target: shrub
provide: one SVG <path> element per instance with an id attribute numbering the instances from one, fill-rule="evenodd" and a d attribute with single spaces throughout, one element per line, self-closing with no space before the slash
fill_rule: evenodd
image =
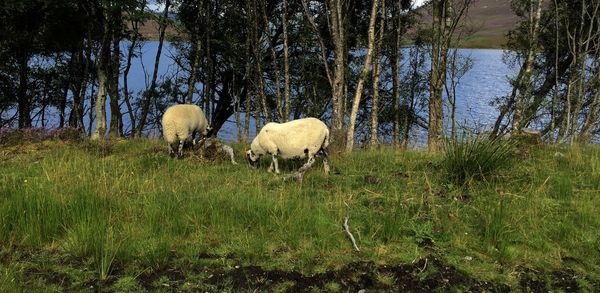
<path id="1" fill-rule="evenodd" d="M 18 145 L 26 143 L 38 143 L 47 140 L 51 140 L 72 141 L 77 142 L 83 140 L 83 134 L 80 129 L 69 127 L 50 129 L 40 128 L 28 128 L 20 129 L 4 128 L 0 129 L 0 146 L 5 146 Z"/>
<path id="2" fill-rule="evenodd" d="M 513 164 L 515 155 L 514 148 L 514 143 L 501 139 L 492 139 L 480 137 L 469 137 L 465 136 L 457 140 L 450 140 L 445 143 L 442 163 L 442 167 L 446 173 L 448 179 L 453 183 L 460 185 L 464 185 L 473 180 L 485 180 L 499 170 L 503 168 L 509 167 Z"/>

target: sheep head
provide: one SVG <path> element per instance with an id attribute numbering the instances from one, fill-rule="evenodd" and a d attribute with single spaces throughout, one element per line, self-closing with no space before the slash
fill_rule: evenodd
<path id="1" fill-rule="evenodd" d="M 259 156 L 256 154 L 250 149 L 246 151 L 246 156 L 250 167 L 254 168 L 252 169 L 257 169 L 258 165 Z"/>

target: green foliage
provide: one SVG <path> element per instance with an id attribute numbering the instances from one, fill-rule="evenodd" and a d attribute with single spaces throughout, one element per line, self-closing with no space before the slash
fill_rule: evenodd
<path id="1" fill-rule="evenodd" d="M 510 167 L 514 161 L 514 148 L 512 143 L 506 140 L 498 139 L 491 139 L 479 137 L 470 138 L 465 136 L 457 140 L 451 140 L 447 141 L 444 147 L 444 152 L 441 164 L 443 169 L 446 173 L 447 179 L 453 183 L 463 186 L 473 180 L 487 180 L 492 175 L 500 169 Z"/>
<path id="2" fill-rule="evenodd" d="M 600 173 L 600 151 L 599 147 L 547 148 L 532 149 L 531 158 L 516 165 L 503 178 L 459 187 L 447 184 L 447 175 L 431 168 L 430 162 L 441 160 L 441 155 L 385 149 L 374 151 L 357 151 L 342 157 L 331 157 L 334 173 L 325 177 L 317 161 L 302 183 L 286 182 L 262 168 L 257 170 L 224 162 L 170 159 L 164 142 L 144 140 L 114 142 L 111 153 L 91 152 L 83 145 L 43 141 L 44 148 L 22 145 L 0 151 L 0 291 L 87 290 L 91 284 L 105 284 L 108 291 L 187 289 L 195 291 L 228 291 L 237 280 L 223 279 L 219 286 L 204 283 L 218 274 L 241 267 L 256 266 L 269 270 L 295 270 L 306 275 L 328 272 L 353 263 L 408 264 L 422 260 L 416 271 L 424 280 L 439 273 L 430 257 L 435 256 L 482 280 L 505 283 L 518 290 L 520 282 L 519 273 L 524 264 L 550 276 L 554 270 L 575 272 L 585 288 L 593 288 L 600 278 L 597 264 L 600 260 L 600 199 L 597 195 Z M 387 271 L 372 274 L 373 279 L 385 288 L 396 288 L 396 276 Z M 341 226 L 346 216 L 361 252 L 356 254 Z M 345 280 L 323 280 L 320 289 L 346 291 Z M 285 281 L 267 288 L 293 288 L 297 284 Z M 299 165 L 281 163 L 282 172 L 290 172 Z M 243 146 L 234 146 L 238 161 L 243 162 Z M 267 284 L 266 274 L 251 277 Z M 425 267 L 423 260 L 429 257 L 430 263 Z"/>

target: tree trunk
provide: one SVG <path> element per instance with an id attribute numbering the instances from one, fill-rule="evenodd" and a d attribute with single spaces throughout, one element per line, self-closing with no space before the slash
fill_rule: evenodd
<path id="1" fill-rule="evenodd" d="M 334 84 L 332 80 L 331 72 L 326 54 L 326 50 L 325 43 L 321 34 L 317 26 L 309 12 L 308 4 L 307 4 L 306 0 L 301 0 L 302 4 L 304 13 L 315 35 L 316 35 L 320 50 L 320 58 L 323 63 L 325 70 L 326 76 L 333 93 L 333 88 Z M 329 30 L 333 31 L 331 25 Z M 332 12 L 331 7 L 329 12 Z"/>
<path id="2" fill-rule="evenodd" d="M 371 128 L 370 147 L 373 148 L 378 145 L 378 126 L 379 104 L 379 90 L 380 80 L 381 58 L 382 45 L 384 36 L 385 28 L 385 19 L 386 15 L 385 6 L 385 1 L 382 1 L 381 6 L 381 17 L 379 31 L 379 35 L 378 39 L 375 44 L 374 49 L 374 59 L 372 79 L 372 92 L 373 90 L 372 98 L 371 121 Z"/>
<path id="3" fill-rule="evenodd" d="M 379 0 L 374 0 L 372 6 L 370 17 L 368 32 L 368 47 L 364 65 L 359 78 L 353 102 L 352 107 L 348 130 L 346 138 L 346 152 L 351 152 L 353 148 L 354 144 L 354 132 L 355 124 L 358 112 L 363 89 L 366 76 L 368 74 L 372 59 L 375 35 L 375 25 L 379 3 Z"/>
<path id="4" fill-rule="evenodd" d="M 279 122 L 283 122 L 283 115 L 284 117 L 283 108 L 283 104 L 281 92 L 281 79 L 275 47 L 276 40 L 271 41 L 271 39 L 269 36 L 269 41 L 268 43 L 271 54 L 271 63 L 275 78 L 274 82 L 275 92 L 276 108 L 277 118 L 274 117 L 275 115 L 272 116 L 273 121 L 278 120 Z M 263 18 L 265 25 L 264 29 L 269 33 L 269 21 L 267 16 L 265 7 L 261 0 L 261 10 Z M 285 23 L 281 24 L 285 26 Z"/>
<path id="5" fill-rule="evenodd" d="M 399 68 L 401 44 L 401 18 L 400 14 L 401 10 L 401 1 L 397 1 L 396 10 L 396 15 L 397 19 L 394 23 L 395 29 L 394 42 L 393 51 L 391 55 L 392 87 L 394 118 L 393 140 L 393 144 L 396 148 L 400 147 L 400 129 L 401 125 L 400 118 L 400 72 Z"/>
<path id="6" fill-rule="evenodd" d="M 98 66 L 97 75 L 98 73 L 98 92 L 96 98 L 95 104 L 96 118 L 96 127 L 90 139 L 96 140 L 104 137 L 106 128 L 106 119 L 105 104 L 107 85 L 107 78 L 104 69 L 100 68 L 104 66 Z"/>
<path id="7" fill-rule="evenodd" d="M 133 136 L 136 128 L 136 119 L 134 110 L 131 104 L 129 93 L 128 82 L 128 78 L 129 72 L 131 68 L 133 55 L 137 40 L 137 34 L 134 34 L 127 52 L 127 57 L 126 66 L 124 70 L 123 77 L 123 92 L 124 96 L 123 97 L 128 111 L 128 115 L 130 120 L 131 130 L 131 136 Z"/>
<path id="8" fill-rule="evenodd" d="M 518 81 L 519 85 L 519 93 L 516 97 L 515 104 L 515 109 L 512 124 L 513 131 L 519 132 L 524 126 L 522 122 L 523 118 L 523 113 L 525 105 L 525 100 L 529 95 L 531 91 L 531 76 L 534 58 L 537 45 L 536 45 L 539 28 L 539 23 L 541 16 L 541 12 L 543 0 L 537 0 L 537 8 L 534 14 L 533 10 L 534 0 L 530 0 L 531 9 L 530 10 L 530 41 L 526 59 L 524 65 L 524 73 L 522 79 Z"/>
<path id="9" fill-rule="evenodd" d="M 88 113 L 88 136 L 92 138 L 93 132 L 94 131 L 92 131 L 95 119 L 93 118 L 95 117 L 94 112 L 96 100 L 95 97 L 97 93 L 95 92 L 96 90 L 96 85 L 93 81 L 91 84 L 90 101 L 90 107 Z"/>
<path id="10" fill-rule="evenodd" d="M 444 83 L 444 87 L 448 101 L 450 113 L 450 124 L 451 122 L 450 138 L 454 140 L 457 138 L 457 133 L 456 110 L 457 106 L 456 99 L 456 89 L 459 81 L 467 70 L 463 67 L 464 68 L 459 68 L 457 63 L 458 61 L 458 49 L 454 48 L 452 51 L 450 58 L 450 70 L 449 68 L 450 75 L 449 82 Z M 466 64 L 462 64 L 461 66 L 466 66 Z"/>
<path id="11" fill-rule="evenodd" d="M 433 12 L 432 33 L 433 38 L 432 45 L 431 63 L 430 86 L 429 110 L 428 146 L 430 151 L 437 151 L 439 148 L 439 136 L 442 128 L 441 121 L 442 110 L 441 103 L 441 92 L 438 90 L 441 77 L 440 58 L 440 54 L 442 27 L 442 15 L 441 11 L 445 0 L 434 0 L 432 8 Z"/>
<path id="12" fill-rule="evenodd" d="M 250 96 L 249 94 L 247 98 L 246 96 L 245 104 L 244 123 L 244 135 L 245 143 L 249 143 L 250 133 L 251 112 L 251 107 Z"/>
<path id="13" fill-rule="evenodd" d="M 86 90 L 89 82 L 89 75 L 92 50 L 89 46 L 85 46 L 83 42 L 81 42 L 81 46 L 77 51 L 75 57 L 77 61 L 75 62 L 76 74 L 76 78 L 72 81 L 71 88 L 73 95 L 73 107 L 69 119 L 69 126 L 74 127 L 79 127 L 84 134 L 85 132 L 85 125 L 83 120 L 85 105 Z M 90 38 L 91 32 L 88 29 L 87 35 L 89 40 Z M 90 103 L 90 105 L 94 103 Z"/>
<path id="14" fill-rule="evenodd" d="M 236 79 L 236 75 L 234 73 L 232 80 L 232 88 L 235 92 L 235 117 L 236 121 L 237 137 L 237 142 L 240 143 L 242 142 L 242 134 L 241 113 L 241 100 L 240 93 L 237 89 Z"/>
<path id="15" fill-rule="evenodd" d="M 66 108 L 69 89 L 69 83 L 67 80 L 64 85 L 63 91 L 59 102 L 59 128 L 62 128 L 66 126 Z M 68 67 L 72 68 L 72 65 Z M 69 62 L 72 63 L 72 60 Z"/>
<path id="16" fill-rule="evenodd" d="M 253 24 L 253 45 L 255 61 L 255 79 L 258 86 L 258 94 L 260 97 L 260 101 L 265 118 L 268 122 L 272 121 L 270 110 L 265 92 L 262 67 L 261 64 L 262 58 L 260 54 L 260 33 L 259 26 L 258 9 L 256 0 L 254 0 L 252 8 Z M 257 111 L 255 116 L 260 117 L 260 111 Z"/>
<path id="17" fill-rule="evenodd" d="M 332 140 L 334 144 L 342 145 L 343 141 L 343 123 L 344 118 L 343 103 L 345 99 L 344 95 L 345 77 L 345 71 L 346 69 L 344 59 L 346 54 L 347 54 L 345 46 L 345 29 L 343 15 L 345 15 L 343 8 L 343 0 L 328 0 L 329 6 L 329 12 L 331 16 L 331 20 L 330 31 L 331 31 L 335 57 L 334 68 L 334 74 L 332 92 Z"/>
<path id="18" fill-rule="evenodd" d="M 453 9 L 451 0 L 436 0 L 433 4 L 433 35 L 431 63 L 429 109 L 428 147 L 430 152 L 436 152 L 440 150 L 441 146 L 441 139 L 443 135 L 443 109 L 442 92 L 446 79 L 446 67 L 449 42 L 452 32 L 451 27 L 454 20 L 452 14 Z"/>
<path id="19" fill-rule="evenodd" d="M 19 114 L 18 125 L 19 128 L 28 128 L 32 126 L 31 117 L 31 101 L 27 93 L 28 85 L 29 72 L 28 63 L 29 57 L 28 53 L 24 52 L 19 52 L 21 53 L 16 55 L 19 63 L 19 82 L 17 95 L 18 109 Z"/>
<path id="20" fill-rule="evenodd" d="M 190 77 L 188 81 L 188 89 L 186 99 L 186 104 L 193 104 L 193 95 L 195 91 L 196 87 L 196 83 L 198 76 L 198 67 L 200 63 L 201 57 L 201 42 L 198 40 L 194 40 L 194 47 L 192 50 L 192 55 L 191 70 Z"/>
<path id="21" fill-rule="evenodd" d="M 191 71 L 189 80 L 188 81 L 188 89 L 186 97 L 186 104 L 193 104 L 193 96 L 196 90 L 196 83 L 198 79 L 198 68 L 200 65 L 202 54 L 202 43 L 199 38 L 199 32 L 195 31 L 189 33 L 192 33 L 191 40 L 192 48 L 190 62 Z M 198 6 L 198 12 L 196 16 L 197 20 L 201 18 L 202 9 Z"/>
<path id="22" fill-rule="evenodd" d="M 166 0 L 165 5 L 161 19 L 159 27 L 159 40 L 158 47 L 155 59 L 154 66 L 153 74 L 150 86 L 143 103 L 142 112 L 139 122 L 138 128 L 137 128 L 135 133 L 135 137 L 141 137 L 143 132 L 146 121 L 150 108 L 151 103 L 156 97 L 156 85 L 158 74 L 158 68 L 160 63 L 160 59 L 164 42 L 165 34 L 168 21 L 168 15 L 171 2 L 170 0 Z"/>
<path id="23" fill-rule="evenodd" d="M 80 107 L 82 104 L 81 91 L 83 76 L 82 78 L 83 72 L 78 70 L 82 66 L 83 58 L 83 53 L 81 49 L 72 51 L 71 60 L 71 77 L 69 81 L 69 85 L 73 96 L 73 106 L 69 115 L 68 123 L 69 127 L 79 127 L 84 128 L 83 125 L 79 125 L 80 117 L 84 114 L 80 111 Z"/>
<path id="24" fill-rule="evenodd" d="M 109 136 L 117 137 L 121 135 L 122 131 L 122 120 L 121 113 L 119 105 L 119 90 L 120 56 L 120 34 L 115 33 L 113 41 L 113 49 L 112 62 L 110 70 L 110 81 L 108 81 L 108 87 L 110 99 L 110 104 L 111 116 L 109 130 Z"/>
<path id="25" fill-rule="evenodd" d="M 290 87 L 289 64 L 289 51 L 287 23 L 287 19 L 288 7 L 287 0 L 283 0 L 282 24 L 283 26 L 284 64 L 284 116 L 281 122 L 285 122 L 289 120 L 290 110 Z"/>
<path id="26" fill-rule="evenodd" d="M 211 100 L 213 96 L 214 90 L 214 86 L 213 82 L 215 73 L 213 69 L 213 64 L 211 40 L 211 34 L 212 30 L 211 23 L 211 12 L 213 11 L 213 7 L 211 5 L 211 1 L 205 1 L 206 5 L 205 22 L 207 25 L 205 37 L 205 46 L 206 66 L 205 70 L 206 72 L 205 76 L 204 89 L 204 111 L 209 123 L 212 121 Z"/>
<path id="27" fill-rule="evenodd" d="M 97 67 L 98 83 L 98 91 L 95 102 L 96 122 L 96 126 L 94 131 L 91 136 L 91 140 L 97 140 L 105 137 L 106 131 L 106 111 L 105 106 L 108 84 L 107 71 L 109 70 L 110 48 L 111 31 L 110 18 L 107 7 L 103 7 L 104 23 L 103 30 L 104 28 L 103 34 Z"/>

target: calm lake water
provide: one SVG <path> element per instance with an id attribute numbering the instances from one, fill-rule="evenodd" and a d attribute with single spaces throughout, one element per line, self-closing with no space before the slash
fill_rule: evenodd
<path id="1" fill-rule="evenodd" d="M 456 91 L 457 99 L 457 122 L 459 126 L 478 129 L 489 128 L 494 122 L 498 114 L 497 109 L 489 104 L 496 97 L 508 95 L 511 90 L 507 77 L 515 75 L 515 71 L 502 62 L 504 51 L 495 49 L 459 49 L 459 55 L 473 58 L 473 67 L 461 79 Z M 158 42 L 145 42 L 140 50 L 136 50 L 137 55 L 133 60 L 128 79 L 130 92 L 137 93 L 149 87 L 150 77 L 152 73 Z M 161 60 L 158 73 L 159 80 L 170 78 L 178 74 L 178 68 L 172 58 L 176 53 L 175 48 L 166 42 L 161 55 Z M 231 141 L 237 139 L 237 131 L 234 115 L 224 125 L 218 134 L 220 138 L 227 141 Z M 46 112 L 46 121 L 45 126 L 50 128 L 58 126 L 58 110 L 50 107 Z M 419 147 L 426 142 L 426 132 L 416 127 L 412 134 L 413 146 Z M 130 127 L 129 115 L 123 115 L 123 122 L 127 132 Z M 122 52 L 126 54 L 129 43 L 124 41 L 121 45 Z M 14 115 L 14 110 L 4 113 L 4 118 Z M 86 114 L 84 120 L 85 126 L 89 125 L 89 118 Z M 254 137 L 254 126 L 252 121 L 250 137 Z M 419 115 L 427 118 L 426 107 Z M 159 137 L 160 133 L 153 131 L 150 136 Z M 39 120 L 34 122 L 34 126 L 42 126 Z M 445 124 L 449 130 L 450 124 L 447 118 Z M 122 112 L 127 112 L 123 102 Z M 444 108 L 445 114 L 448 117 L 448 109 Z M 110 108 L 107 101 L 106 108 L 108 112 Z M 110 122 L 110 113 L 107 113 L 107 118 Z M 199 91 L 202 85 L 197 85 Z M 122 87 L 122 77 L 120 81 Z M 85 106 L 89 108 L 89 104 Z"/>
<path id="2" fill-rule="evenodd" d="M 502 62 L 503 51 L 495 49 L 459 49 L 459 54 L 473 58 L 473 68 L 464 75 L 457 87 L 457 124 L 473 128 L 482 128 L 493 124 L 498 114 L 497 109 L 489 104 L 496 97 L 503 96 L 509 94 L 511 89 L 506 76 L 514 75 L 514 71 Z M 130 90 L 137 91 L 147 87 L 153 64 L 158 42 L 146 42 L 141 50 L 142 54 L 133 63 L 129 78 Z M 176 74 L 177 68 L 172 58 L 175 53 L 174 49 L 166 42 L 161 58 L 161 63 L 159 69 L 159 78 Z M 219 133 L 219 137 L 228 141 L 236 139 L 237 131 L 233 115 Z M 423 143 L 426 135 L 423 131 L 417 131 L 414 135 L 417 145 Z M 123 51 L 129 44 L 123 43 Z M 427 113 L 421 113 L 425 118 Z M 144 73 L 144 67 L 148 73 Z"/>

